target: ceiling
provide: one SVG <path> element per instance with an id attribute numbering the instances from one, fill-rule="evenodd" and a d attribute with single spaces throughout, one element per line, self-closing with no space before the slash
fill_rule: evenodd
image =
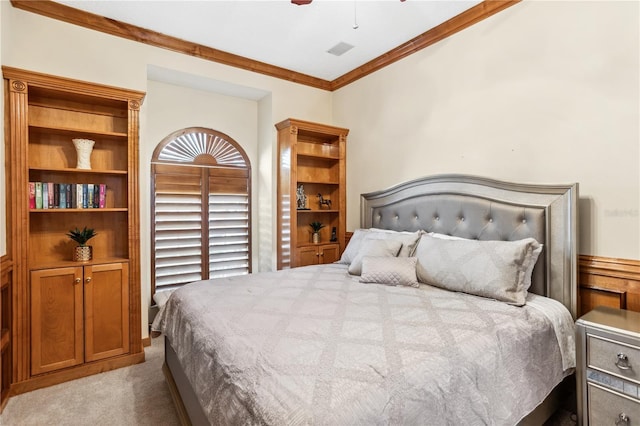
<path id="1" fill-rule="evenodd" d="M 56 0 L 57 3 L 153 31 L 321 79 L 331 81 L 361 66 L 480 3 L 480 0 L 406 0 L 315 0 L 311 4 L 298 6 L 287 0 L 201 0 L 197 1 L 179 0 Z M 339 57 L 326 52 L 340 43 L 346 43 L 354 47 Z"/>

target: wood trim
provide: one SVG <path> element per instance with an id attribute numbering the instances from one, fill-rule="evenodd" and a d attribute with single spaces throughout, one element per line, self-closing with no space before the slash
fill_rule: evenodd
<path id="1" fill-rule="evenodd" d="M 142 339 L 142 343 L 143 347 L 148 347 L 152 345 L 151 337 L 147 336 L 149 337 L 143 338 Z"/>
<path id="2" fill-rule="evenodd" d="M 28 229 L 29 223 L 28 211 L 23 207 L 28 205 L 28 196 L 24 190 L 23 183 L 29 181 L 27 163 L 28 120 L 27 107 L 27 81 L 18 76 L 10 78 L 5 75 L 6 86 L 5 113 L 9 125 L 5 127 L 5 133 L 9 139 L 6 148 L 7 168 L 6 172 L 7 188 L 7 209 L 11 219 L 11 229 L 8 233 L 10 242 L 8 248 L 13 260 L 12 313 L 11 329 L 12 373 L 12 383 L 30 378 L 30 355 L 28 350 L 30 343 L 30 297 L 29 280 L 27 264 L 27 240 L 24 235 L 24 230 Z M 3 74 L 12 70 L 3 66 Z"/>
<path id="3" fill-rule="evenodd" d="M 83 27 L 130 40 L 162 48 L 230 66 L 326 90 L 330 90 L 331 83 L 325 80 L 226 52 L 132 25 L 121 22 L 77 9 L 48 0 L 11 0 L 12 5 L 16 8 Z"/>
<path id="4" fill-rule="evenodd" d="M 520 0 L 486 0 L 460 14 L 336 79 L 330 81 L 247 58 L 166 35 L 157 32 L 121 22 L 77 9 L 49 0 L 11 0 L 11 4 L 16 8 L 90 29 L 138 42 L 261 74 L 329 91 L 334 91 L 452 35 L 509 7 L 520 2 Z"/>
<path id="5" fill-rule="evenodd" d="M 46 89 L 53 90 L 60 88 L 60 84 L 64 84 L 65 91 L 72 91 L 79 94 L 98 96 L 117 100 L 130 101 L 129 109 L 139 110 L 145 96 L 145 92 L 120 88 L 112 86 L 100 84 L 96 84 L 80 80 L 63 77 L 54 76 L 50 74 L 43 73 L 16 68 L 8 66 L 2 66 L 2 72 L 5 79 L 18 82 L 22 82 L 22 85 L 14 87 L 12 83 L 12 89 L 18 92 L 27 92 L 27 86 L 35 86 Z"/>
<path id="6" fill-rule="evenodd" d="M 580 255 L 578 260 L 579 272 L 578 288 L 580 299 L 580 317 L 597 306 L 608 306 L 640 312 L 640 260 L 635 260 L 584 255 Z"/>
<path id="7" fill-rule="evenodd" d="M 603 257 L 584 255 L 579 255 L 579 264 L 580 272 L 588 273 L 594 275 L 600 275 L 618 278 L 628 279 L 640 281 L 640 260 L 635 260 Z"/>

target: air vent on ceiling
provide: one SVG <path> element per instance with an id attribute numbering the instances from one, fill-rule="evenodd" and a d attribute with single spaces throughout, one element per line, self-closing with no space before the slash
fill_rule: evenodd
<path id="1" fill-rule="evenodd" d="M 348 51 L 354 47 L 354 46 L 344 42 L 340 42 L 328 50 L 327 52 L 336 56 L 340 56 Z"/>

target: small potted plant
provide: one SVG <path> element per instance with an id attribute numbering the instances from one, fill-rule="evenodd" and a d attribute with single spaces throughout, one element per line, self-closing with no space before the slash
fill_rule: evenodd
<path id="1" fill-rule="evenodd" d="M 312 229 L 312 242 L 315 243 L 319 243 L 320 239 L 319 236 L 319 232 L 323 227 L 324 229 L 325 225 L 319 222 L 315 221 L 309 224 L 309 225 Z"/>
<path id="2" fill-rule="evenodd" d="M 88 246 L 87 243 L 90 239 L 96 236 L 97 234 L 93 228 L 87 228 L 86 226 L 81 230 L 76 227 L 74 230 L 70 230 L 67 235 L 70 239 L 78 243 L 78 245 L 75 249 L 74 254 L 74 261 L 88 261 L 92 259 L 92 246 Z"/>

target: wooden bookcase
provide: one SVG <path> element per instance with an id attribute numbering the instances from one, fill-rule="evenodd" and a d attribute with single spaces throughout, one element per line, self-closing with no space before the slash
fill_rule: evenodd
<path id="1" fill-rule="evenodd" d="M 7 182 L 11 192 L 10 221 L 10 247 L 13 259 L 12 338 L 12 393 L 18 393 L 119 367 L 144 361 L 141 334 L 138 167 L 138 115 L 144 93 L 7 67 L 3 67 L 6 98 L 5 127 L 9 143 L 7 157 L 11 164 Z M 64 184 L 106 184 L 105 205 L 101 208 L 81 208 L 77 206 L 34 208 L 29 203 L 29 182 Z M 95 228 L 97 235 L 88 242 L 93 248 L 93 260 L 85 262 L 73 261 L 74 242 L 65 235 L 73 228 Z M 77 169 L 77 152 L 72 142 L 75 137 L 94 140 L 90 169 Z"/>
<path id="2" fill-rule="evenodd" d="M 338 260 L 344 248 L 346 220 L 346 143 L 349 130 L 347 129 L 290 118 L 276 124 L 278 135 L 278 223 L 277 230 L 278 252 L 278 269 L 322 263 L 330 263 Z M 310 222 L 319 222 L 325 226 L 320 231 L 319 242 L 313 243 Z M 298 208 L 297 193 L 301 185 L 307 197 L 306 208 Z M 331 201 L 331 205 L 321 204 L 318 194 Z M 332 234 L 335 227 L 335 237 L 332 242 Z"/>

